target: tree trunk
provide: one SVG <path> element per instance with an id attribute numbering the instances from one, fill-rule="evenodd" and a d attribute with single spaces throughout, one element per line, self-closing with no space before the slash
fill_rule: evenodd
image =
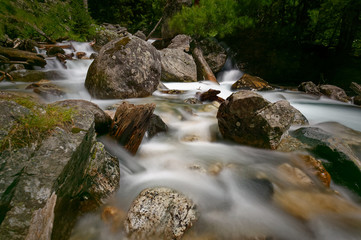
<path id="1" fill-rule="evenodd" d="M 134 155 L 135 155 L 142 141 L 144 135 L 147 130 L 151 117 L 155 108 L 155 104 L 136 105 L 130 104 L 127 102 L 123 102 L 117 109 L 110 131 L 110 135 L 115 137 L 120 144 L 124 146 L 124 148 Z"/>
<path id="2" fill-rule="evenodd" d="M 204 58 L 202 51 L 197 47 L 195 47 L 192 53 L 193 56 L 195 60 L 197 67 L 197 75 L 198 80 L 208 80 L 216 83 L 219 84 L 211 69 L 208 64 Z"/>
<path id="3" fill-rule="evenodd" d="M 88 11 L 88 0 L 83 0 L 83 5 L 86 11 L 87 13 Z"/>
<path id="4" fill-rule="evenodd" d="M 356 35 L 357 29 L 358 28 L 360 23 L 359 18 L 361 11 L 361 5 L 360 0 L 352 0 L 345 8 L 344 13 L 342 17 L 342 21 L 341 26 L 339 39 L 337 47 L 337 52 L 342 55 L 342 54 L 346 54 L 350 53 L 352 49 L 352 45 Z"/>

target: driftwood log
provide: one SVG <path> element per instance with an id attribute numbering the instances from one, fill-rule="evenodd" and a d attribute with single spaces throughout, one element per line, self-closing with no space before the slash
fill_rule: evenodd
<path id="1" fill-rule="evenodd" d="M 192 54 L 195 60 L 197 67 L 197 71 L 200 76 L 201 79 L 203 80 L 203 79 L 211 81 L 216 83 L 219 84 L 216 78 L 211 69 L 206 61 L 204 57 L 201 49 L 197 47 L 196 46 L 193 50 Z"/>
<path id="2" fill-rule="evenodd" d="M 127 150 L 132 154 L 135 155 L 147 130 L 150 120 L 156 105 L 152 104 L 139 105 L 129 104 L 128 102 L 124 102 L 117 108 L 114 119 L 112 123 L 110 131 L 110 135 L 116 138 L 119 143 Z"/>
<path id="3" fill-rule="evenodd" d="M 361 85 L 358 84 L 354 82 L 352 82 L 350 86 L 350 87 L 357 95 L 361 95 Z"/>
<path id="4" fill-rule="evenodd" d="M 28 64 L 38 66 L 43 67 L 46 65 L 46 61 L 42 56 L 35 53 L 20 50 L 11 48 L 0 47 L 0 55 L 2 55 L 7 58 L 11 61 L 20 61 L 28 63 Z"/>

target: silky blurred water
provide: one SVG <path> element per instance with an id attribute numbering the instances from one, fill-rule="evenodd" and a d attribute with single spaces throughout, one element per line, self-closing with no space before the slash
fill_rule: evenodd
<path id="1" fill-rule="evenodd" d="M 218 128 L 216 116 L 218 105 L 213 103 L 190 105 L 183 102 L 187 98 L 194 97 L 196 93 L 214 89 L 221 90 L 219 96 L 225 99 L 232 93 L 230 86 L 244 74 L 233 67 L 229 59 L 224 69 L 218 76 L 219 85 L 208 81 L 189 83 L 164 83 L 168 89 L 186 90 L 183 94 L 175 95 L 167 94 L 157 91 L 151 97 L 139 99 L 127 99 L 130 103 L 139 104 L 154 102 L 157 106 L 155 111 L 169 127 L 169 132 L 159 134 L 151 139 L 145 138 L 136 156 L 130 156 L 113 140 L 105 136 L 99 138 L 113 156 L 117 156 L 120 162 L 122 175 L 119 190 L 109 203 L 126 212 L 134 198 L 145 188 L 161 186 L 174 188 L 188 196 L 197 204 L 201 216 L 194 228 L 197 236 L 210 235 L 218 239 L 238 239 L 242 236 L 254 237 L 265 236 L 275 239 L 361 239 L 361 215 L 358 198 L 343 187 L 332 183 L 332 188 L 337 190 L 356 211 L 343 211 L 344 205 L 338 203 L 337 196 L 318 183 L 312 190 L 290 184 L 279 172 L 279 166 L 285 163 L 302 162 L 297 153 L 283 153 L 238 145 L 222 140 Z M 279 90 L 258 93 L 271 102 L 286 99 L 306 116 L 311 125 L 328 122 L 336 122 L 355 130 L 361 131 L 361 113 L 360 108 L 347 103 L 343 103 L 326 98 L 307 95 L 299 92 Z M 66 68 L 54 58 L 50 58 L 44 71 L 56 70 L 60 72 L 62 77 L 51 81 L 67 91 L 63 99 L 83 99 L 91 101 L 106 109 L 121 101 L 120 99 L 106 100 L 93 99 L 84 87 L 87 70 L 93 60 L 67 60 Z M 302 192 L 308 197 L 309 192 L 330 195 L 328 204 L 334 204 L 335 210 L 330 208 L 321 214 L 316 214 L 305 220 L 288 211 L 272 197 L 272 195 L 291 196 L 286 193 Z M 125 237 L 123 231 L 113 233 L 101 220 L 97 212 L 81 218 L 73 234 L 72 239 L 121 239 Z M 311 203 L 318 204 L 314 198 L 295 199 L 290 197 L 289 203 L 296 205 L 306 202 L 306 208 L 299 211 L 314 211 Z M 28 83 L 10 83 L 5 81 L 0 83 L 0 89 L 23 91 Z M 88 57 L 93 51 L 88 43 L 71 42 L 75 50 L 86 52 Z M 335 128 L 335 134 L 341 133 Z M 309 175 L 311 179 L 316 180 L 313 176 Z"/>

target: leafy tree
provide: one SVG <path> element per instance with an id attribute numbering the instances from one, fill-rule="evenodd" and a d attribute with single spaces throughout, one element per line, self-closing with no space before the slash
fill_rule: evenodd
<path id="1" fill-rule="evenodd" d="M 175 15 L 170 24 L 175 29 L 190 35 L 204 37 L 213 37 L 217 36 L 222 37 L 233 33 L 237 28 L 247 28 L 253 26 L 257 20 L 254 16 L 255 16 L 260 6 L 268 5 L 269 1 L 267 0 L 221 0 L 223 1 L 215 0 L 201 0 L 199 3 L 190 8 L 183 8 L 181 12 Z"/>
<path id="2" fill-rule="evenodd" d="M 152 1 L 146 0 L 94 0 L 89 2 L 89 9 L 93 18 L 99 23 L 107 22 L 108 23 L 119 24 L 128 28 L 129 31 L 134 32 L 138 30 L 150 31 L 157 22 L 162 15 L 163 7 L 165 6 L 166 0 L 156 0 Z"/>

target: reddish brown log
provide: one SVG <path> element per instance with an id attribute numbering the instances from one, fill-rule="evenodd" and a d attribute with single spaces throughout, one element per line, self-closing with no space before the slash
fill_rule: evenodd
<path id="1" fill-rule="evenodd" d="M 120 144 L 131 153 L 135 155 L 137 151 L 147 129 L 152 115 L 156 105 L 152 104 L 138 105 L 130 104 L 127 102 L 123 102 L 117 109 L 113 122 L 111 126 L 110 135 L 115 137 Z"/>
<path id="2" fill-rule="evenodd" d="M 195 47 L 193 51 L 193 56 L 197 65 L 197 72 L 198 70 L 200 74 L 202 79 L 208 80 L 216 83 L 219 84 L 216 78 L 208 64 L 204 58 L 202 51 L 197 47 Z"/>

